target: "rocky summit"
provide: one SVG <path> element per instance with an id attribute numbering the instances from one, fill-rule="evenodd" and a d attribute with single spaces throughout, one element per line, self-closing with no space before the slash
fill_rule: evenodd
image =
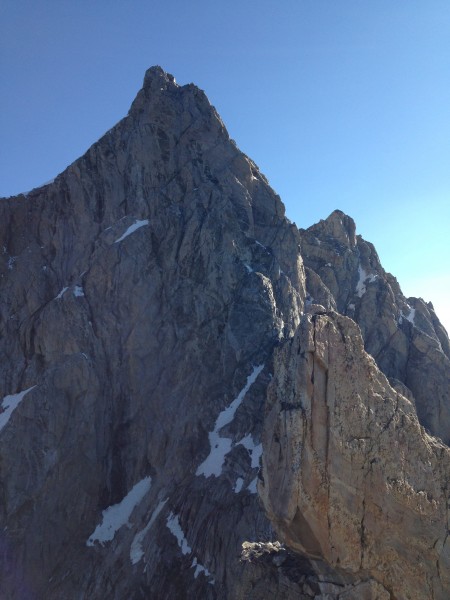
<path id="1" fill-rule="evenodd" d="M 205 94 L 194 85 L 181 86 L 159 67 L 150 68 L 127 116 L 49 184 L 17 196 L 0 200 L 0 369 L 0 598 L 11 600 L 267 599 L 342 600 L 445 600 L 450 597 L 449 485 L 450 469 L 450 342 L 431 304 L 416 298 L 405 298 L 395 278 L 384 271 L 373 246 L 356 234 L 353 220 L 338 210 L 307 230 L 300 230 L 285 217 L 283 205 L 253 161 L 239 151 Z"/>

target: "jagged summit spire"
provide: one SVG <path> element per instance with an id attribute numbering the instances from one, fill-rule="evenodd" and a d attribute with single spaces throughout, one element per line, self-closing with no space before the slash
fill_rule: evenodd
<path id="1" fill-rule="evenodd" d="M 354 220 L 343 212 L 337 209 L 330 214 L 326 221 L 331 226 L 333 234 L 341 242 L 348 243 L 353 247 L 356 243 L 356 238 L 355 234 L 356 230 L 356 226 Z"/>
<path id="2" fill-rule="evenodd" d="M 354 220 L 342 211 L 336 208 L 325 220 L 321 220 L 316 224 L 307 229 L 313 233 L 315 231 L 319 231 L 334 238 L 347 246 L 352 247 L 356 245 L 356 226 Z"/>
<path id="3" fill-rule="evenodd" d="M 149 68 L 145 73 L 143 87 L 146 88 L 156 89 L 159 88 L 166 88 L 168 85 L 173 84 L 177 85 L 174 76 L 170 74 L 163 70 L 160 66 L 156 65 Z"/>
<path id="4" fill-rule="evenodd" d="M 172 74 L 166 72 L 161 66 L 152 66 L 146 71 L 142 87 L 137 94 L 130 108 L 129 114 L 135 116 L 144 112 L 148 112 L 149 109 L 161 112 L 161 107 L 160 103 L 161 97 L 169 93 L 167 98 L 162 101 L 166 105 L 176 103 L 178 99 L 181 104 L 177 110 L 186 110 L 186 106 L 189 105 L 194 113 L 201 112 L 204 118 L 211 118 L 219 122 L 221 129 L 225 130 L 223 123 L 214 108 L 210 103 L 204 91 L 191 83 L 183 85 L 179 85 Z M 181 95 L 184 95 L 185 100 L 181 102 Z"/>

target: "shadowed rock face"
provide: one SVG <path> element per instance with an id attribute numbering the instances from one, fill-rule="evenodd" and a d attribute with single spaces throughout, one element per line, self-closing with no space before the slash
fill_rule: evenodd
<path id="1" fill-rule="evenodd" d="M 275 408 L 287 352 L 303 334 L 305 289 L 326 307 L 344 311 L 339 276 L 334 287 L 314 264 L 311 250 L 306 275 L 299 247 L 307 248 L 306 236 L 285 218 L 283 205 L 255 164 L 238 150 L 204 93 L 193 85 L 178 86 L 172 77 L 156 66 L 149 70 L 128 115 L 51 183 L 24 195 L 0 200 L 0 348 L 2 377 L 0 382 L 0 596 L 11 600 L 179 598 L 313 598 L 320 600 L 389 598 L 390 566 L 384 579 L 374 557 L 380 549 L 367 532 L 363 561 L 344 525 L 335 515 L 336 530 L 342 533 L 338 556 L 326 546 L 312 506 L 298 505 L 286 521 L 284 509 L 300 471 L 289 464 L 279 483 L 281 459 L 299 439 L 298 434 L 272 442 Z M 435 532 L 435 553 L 443 575 L 448 550 L 439 528 L 444 491 L 438 492 L 447 464 L 447 449 L 420 432 L 432 450 L 417 454 L 417 465 L 428 459 L 426 496 L 418 510 L 430 515 L 429 503 L 436 503 L 435 524 L 424 535 L 424 545 Z M 448 352 L 448 340 L 435 318 L 433 332 L 407 339 L 418 347 L 416 371 L 410 367 L 409 379 L 389 372 L 402 394 L 416 393 L 411 379 L 426 363 L 441 373 L 440 355 Z M 345 245 L 349 274 L 337 273 L 354 284 L 352 220 L 345 216 L 345 229 L 329 218 L 329 243 Z M 275 540 L 271 520 L 291 549 L 259 553 L 256 561 L 239 561 L 242 543 Z M 268 519 L 256 493 L 263 426 L 265 430 L 264 501 Z M 416 579 L 421 584 L 426 571 L 439 598 L 438 574 L 427 558 Z M 320 408 L 309 426 L 322 438 L 329 424 Z M 399 504 L 386 515 L 404 518 L 404 488 L 399 488 Z M 288 410 L 299 381 L 279 400 L 281 412 Z M 403 398 L 414 435 L 419 438 L 413 405 Z M 396 547 L 395 568 L 406 565 L 411 555 Z M 388 387 L 380 395 L 397 397 L 372 362 L 374 376 Z M 410 476 L 391 475 L 390 494 Z M 302 478 L 320 466 L 314 460 L 303 462 Z M 348 475 L 347 455 L 336 453 L 336 466 L 347 465 L 341 481 Z M 263 424 L 267 389 L 272 378 L 268 417 Z M 396 438 L 399 451 L 407 453 L 409 441 Z M 356 362 L 369 359 L 355 343 Z M 398 432 L 396 418 L 382 439 Z M 346 373 L 335 376 L 335 385 L 347 384 Z M 434 465 L 436 448 L 441 448 L 441 465 Z M 411 326 L 405 309 L 401 331 Z M 405 515 L 409 536 L 415 522 Z M 312 385 L 326 389 L 318 374 Z M 352 503 L 359 508 L 365 487 Z M 344 485 L 341 504 L 350 499 Z M 273 364 L 274 347 L 282 348 Z M 372 283 L 365 280 L 366 298 Z M 298 379 L 296 363 L 290 376 Z"/>
<path id="2" fill-rule="evenodd" d="M 2 594 L 10 598 L 46 598 L 231 597 L 242 566 L 237 559 L 243 539 L 271 536 L 271 527 L 258 506 L 255 480 L 259 466 L 261 421 L 273 346 L 294 333 L 303 306 L 304 276 L 297 229 L 285 219 L 283 206 L 253 163 L 237 149 L 203 92 L 192 85 L 181 87 L 160 68 L 150 69 L 128 115 L 50 185 L 0 202 L 1 270 L 1 398 L 34 387 L 20 402 L 0 435 L 1 481 Z M 107 517 L 101 513 L 113 505 L 113 523 L 96 530 Z M 152 481 L 142 498 L 135 495 L 142 481 Z"/>

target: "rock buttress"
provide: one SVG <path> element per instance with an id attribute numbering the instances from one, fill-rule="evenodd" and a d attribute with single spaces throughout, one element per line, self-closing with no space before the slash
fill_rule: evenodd
<path id="1" fill-rule="evenodd" d="M 268 515 L 282 539 L 288 546 L 313 560 L 324 560 L 331 566 L 357 578 L 374 580 L 397 599 L 447 598 L 450 590 L 450 541 L 448 537 L 448 484 L 450 473 L 450 450 L 438 440 L 428 435 L 418 421 L 413 404 L 390 386 L 370 355 L 366 354 L 358 326 L 349 318 L 311 306 L 309 313 L 304 316 L 295 337 L 276 353 L 273 379 L 269 387 L 263 439 L 263 479 L 259 491 Z"/>

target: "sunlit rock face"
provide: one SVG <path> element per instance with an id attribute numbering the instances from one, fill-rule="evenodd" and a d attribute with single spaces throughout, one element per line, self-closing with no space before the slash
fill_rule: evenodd
<path id="1" fill-rule="evenodd" d="M 407 565 L 410 555 L 400 549 L 411 541 L 415 512 L 420 533 L 423 518 L 435 519 L 413 549 L 436 533 L 433 551 L 441 568 L 439 578 L 426 552 L 416 578 L 418 587 L 426 573 L 444 589 L 448 549 L 440 528 L 444 491 L 439 492 L 447 466 L 447 449 L 418 429 L 413 402 L 419 402 L 411 377 L 420 375 L 422 367 L 441 373 L 440 354 L 448 354 L 448 339 L 435 320 L 427 338 L 411 333 L 406 342 L 419 348 L 408 379 L 374 358 L 404 396 L 394 393 L 371 361 L 374 376 L 386 384 L 386 415 L 392 394 L 401 399 L 420 449 L 407 460 L 420 470 L 428 458 L 423 495 L 407 494 L 398 481 L 416 485 L 406 469 L 389 480 L 388 497 L 398 494 L 398 503 L 387 514 L 407 524 L 405 538 L 395 538 L 394 564 L 383 579 L 372 557 L 380 551 L 369 523 L 377 517 L 367 495 L 364 561 L 354 545 L 354 529 L 346 530 L 345 510 L 358 513 L 366 487 L 352 501 L 344 485 L 335 518 L 338 554 L 326 546 L 313 505 L 302 504 L 294 521 L 285 518 L 285 503 L 294 506 L 289 490 L 313 472 L 313 486 L 321 473 L 323 456 L 287 465 L 281 457 L 303 442 L 296 425 L 285 438 L 273 438 L 278 403 L 285 405 L 301 387 L 297 363 L 285 357 L 304 334 L 312 299 L 322 305 L 318 312 L 343 311 L 340 277 L 358 290 L 354 317 L 370 342 L 359 315 L 374 283 L 369 276 L 360 283 L 351 267 L 355 237 L 350 218 L 343 216 L 345 232 L 333 216 L 327 243 L 348 245 L 347 266 L 337 273 L 334 287 L 315 263 L 305 235 L 284 217 L 284 206 L 253 162 L 239 151 L 203 92 L 193 85 L 181 86 L 159 67 L 150 68 L 128 115 L 51 183 L 27 194 L 0 200 L 0 345 L 2 377 L 0 381 L 0 597 L 16 600 L 187 598 L 223 599 L 304 598 L 319 600 L 393 598 L 389 582 L 393 570 Z M 399 457 L 407 454 L 409 441 L 399 436 L 396 418 L 381 436 L 386 445 L 397 444 Z M 342 464 L 341 482 L 351 475 L 345 447 L 336 443 L 335 470 Z M 319 409 L 307 424 L 323 439 L 330 423 Z M 399 330 L 414 332 L 411 314 L 403 306 Z M 296 383 L 288 389 L 281 386 L 286 360 Z M 349 387 L 346 370 L 334 378 L 336 389 Z M 434 414 L 436 398 L 421 402 Z M 257 489 L 260 478 L 264 480 L 261 504 Z M 413 321 L 419 325 L 421 309 L 417 306 Z M 366 446 L 355 463 L 360 471 Z M 323 510 L 323 498 L 318 494 L 316 509 Z M 244 541 L 250 551 L 240 557 Z M 303 523 L 293 533 L 291 523 Z M 323 338 L 320 353 L 328 352 Z M 443 416 L 447 397 L 441 397 Z M 435 599 L 441 590 L 434 582 Z M 374 313 L 373 326 L 382 318 Z"/>
<path id="2" fill-rule="evenodd" d="M 364 350 L 359 328 L 351 319 L 311 304 L 293 339 L 276 352 L 273 380 L 269 387 L 263 444 L 263 481 L 260 491 L 267 513 L 287 545 L 313 558 L 324 560 L 330 565 L 364 579 L 371 577 L 395 598 L 447 598 L 450 584 L 450 547 L 448 539 L 448 478 L 450 471 L 450 448 L 428 435 L 418 421 L 413 403 L 393 389 L 372 358 Z"/>
<path id="3" fill-rule="evenodd" d="M 447 333 L 437 318 L 431 303 L 426 303 L 420 298 L 406 298 L 402 293 L 397 280 L 382 268 L 374 246 L 355 234 L 355 225 L 352 219 L 339 211 L 334 211 L 329 217 L 306 230 L 301 230 L 302 255 L 306 268 L 309 300 L 337 310 L 357 322 L 361 329 L 366 350 L 374 357 L 379 367 L 401 393 L 413 398 L 420 421 L 432 435 L 440 437 L 447 445 L 450 441 L 450 347 Z"/>

